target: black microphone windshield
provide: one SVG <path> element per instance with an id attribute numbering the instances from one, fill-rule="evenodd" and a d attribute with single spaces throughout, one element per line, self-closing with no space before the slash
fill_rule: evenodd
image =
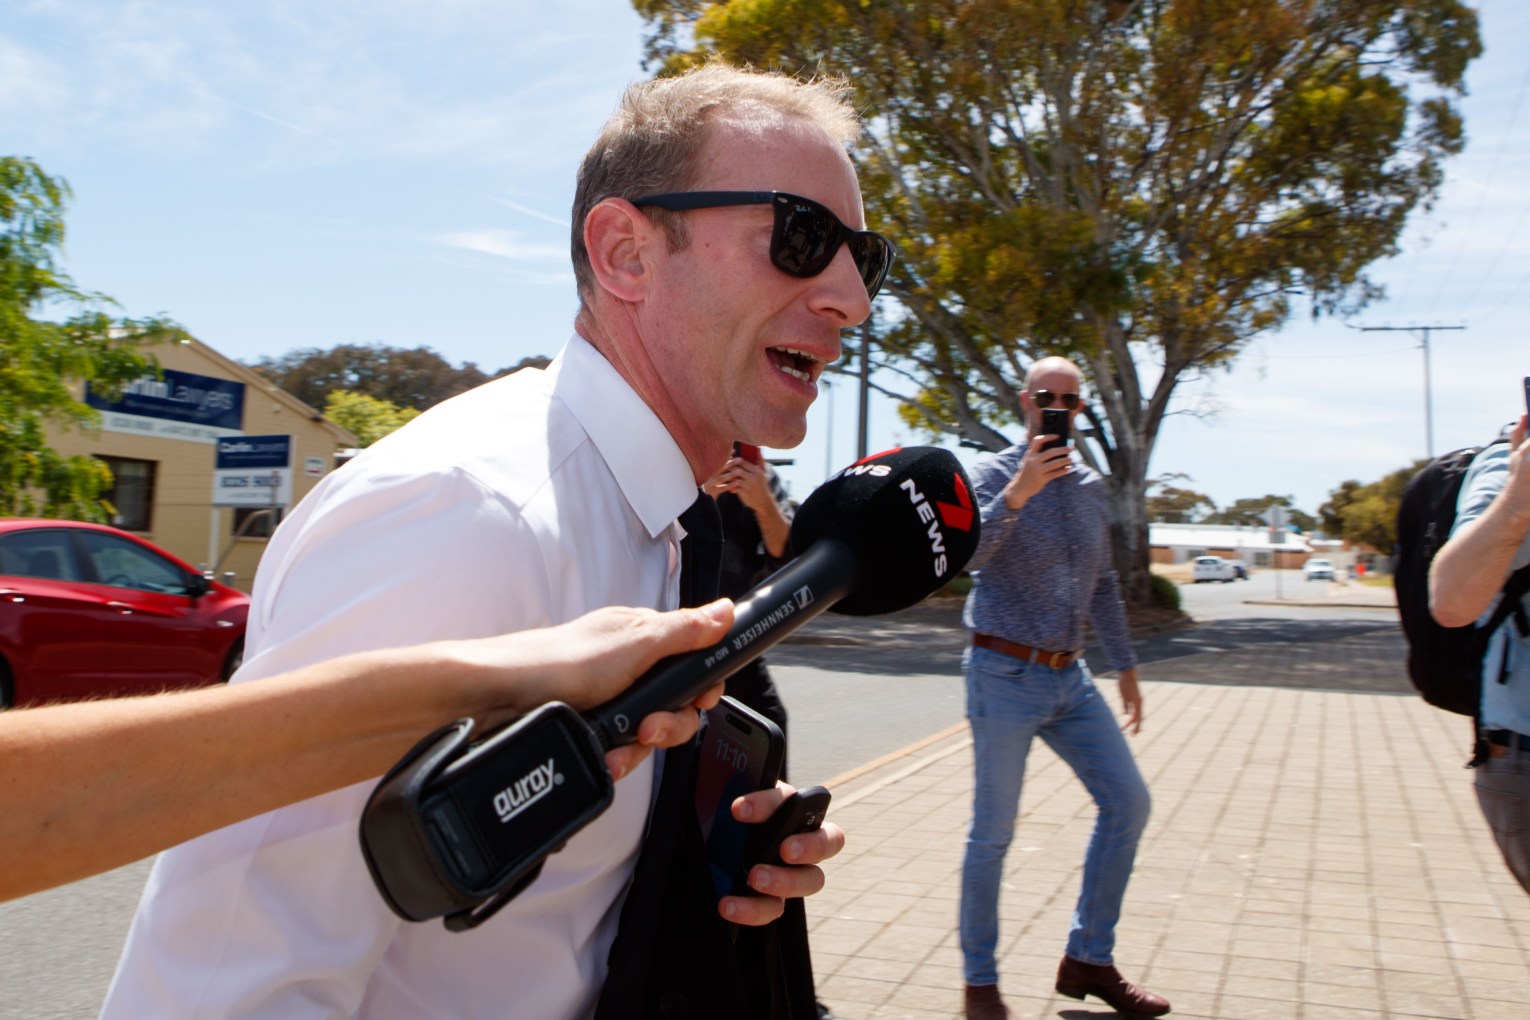
<path id="1" fill-rule="evenodd" d="M 940 588 L 963 568 L 976 549 L 981 527 L 968 477 L 952 452 L 937 447 L 921 446 L 894 449 L 865 458 L 835 474 L 807 497 L 795 514 L 791 540 L 799 555 L 820 539 L 835 538 L 851 546 L 860 567 L 854 589 L 830 609 L 847 615 L 875 615 L 905 609 Z"/>

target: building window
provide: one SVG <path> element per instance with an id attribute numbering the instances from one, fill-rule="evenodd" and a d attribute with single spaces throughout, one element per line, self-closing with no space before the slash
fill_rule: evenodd
<path id="1" fill-rule="evenodd" d="M 234 508 L 234 536 L 241 538 L 270 538 L 280 520 L 284 511 L 279 507 L 274 508 Z"/>
<path id="2" fill-rule="evenodd" d="M 111 519 L 113 525 L 124 530 L 146 532 L 151 530 L 157 462 L 97 455 L 113 473 L 113 485 L 101 495 L 113 506 L 115 511 Z"/>

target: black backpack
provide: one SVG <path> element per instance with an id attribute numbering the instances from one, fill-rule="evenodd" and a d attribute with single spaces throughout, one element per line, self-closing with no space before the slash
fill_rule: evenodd
<path id="1" fill-rule="evenodd" d="M 1428 578 L 1432 561 L 1449 536 L 1456 517 L 1456 505 L 1464 476 L 1476 456 L 1487 447 L 1470 447 L 1443 454 L 1421 469 L 1405 486 L 1397 519 L 1398 556 L 1393 576 L 1400 621 L 1409 645 L 1407 663 L 1410 679 L 1429 704 L 1460 714 L 1476 717 L 1480 708 L 1483 661 L 1489 637 L 1513 613 L 1522 630 L 1529 629 L 1520 600 L 1530 589 L 1530 566 L 1511 574 L 1494 614 L 1483 626 L 1444 627 L 1435 621 L 1430 611 Z"/>

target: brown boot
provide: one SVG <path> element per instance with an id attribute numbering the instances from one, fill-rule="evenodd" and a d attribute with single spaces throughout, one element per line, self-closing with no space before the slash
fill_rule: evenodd
<path id="1" fill-rule="evenodd" d="M 1056 992 L 1081 1001 L 1087 995 L 1095 995 L 1121 1014 L 1155 1017 L 1168 1013 L 1171 1008 L 1167 1000 L 1137 987 L 1126 981 L 1114 966 L 1087 964 L 1065 956 L 1059 967 L 1056 984 Z"/>
<path id="2" fill-rule="evenodd" d="M 965 1017 L 969 1020 L 1010 1020 L 1011 1015 L 1000 996 L 997 985 L 966 985 L 964 998 L 965 1006 Z"/>

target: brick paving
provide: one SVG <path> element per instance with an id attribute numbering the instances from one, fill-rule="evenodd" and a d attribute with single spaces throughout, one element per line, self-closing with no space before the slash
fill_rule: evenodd
<path id="1" fill-rule="evenodd" d="M 1118 932 L 1117 959 L 1126 976 L 1171 999 L 1174 1017 L 1225 1020 L 1374 1020 L 1421 1017 L 1477 1020 L 1530 1017 L 1530 899 L 1507 872 L 1478 811 L 1467 770 L 1469 723 L 1401 693 L 1402 639 L 1390 617 L 1380 613 L 1375 624 L 1309 628 L 1318 640 L 1282 639 L 1195 651 L 1205 637 L 1173 637 L 1143 669 L 1149 714 L 1134 747 L 1155 801 Z M 970 817 L 971 741 L 963 725 L 837 782 L 832 816 L 851 834 L 847 850 L 827 866 L 829 885 L 809 905 L 820 997 L 846 1018 L 946 1018 L 960 1016 L 962 982 L 955 927 L 962 846 Z M 1057 997 L 1051 986 L 1077 891 L 1094 806 L 1071 772 L 1039 741 L 1031 755 L 1016 838 L 1007 861 L 1001 906 L 1000 985 L 1019 1020 L 1116 1016 L 1099 1001 Z M 929 619 L 880 624 L 880 640 L 932 638 Z"/>

